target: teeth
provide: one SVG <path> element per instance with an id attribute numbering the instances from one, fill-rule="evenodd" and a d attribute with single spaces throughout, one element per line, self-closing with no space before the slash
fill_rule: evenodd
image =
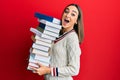
<path id="1" fill-rule="evenodd" d="M 70 21 L 65 19 L 65 22 L 69 22 Z"/>

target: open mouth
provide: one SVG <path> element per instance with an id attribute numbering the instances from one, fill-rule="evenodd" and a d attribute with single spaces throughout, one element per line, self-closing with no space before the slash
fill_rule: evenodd
<path id="1" fill-rule="evenodd" d="M 65 23 L 69 23 L 70 21 L 66 19 L 64 19 Z"/>

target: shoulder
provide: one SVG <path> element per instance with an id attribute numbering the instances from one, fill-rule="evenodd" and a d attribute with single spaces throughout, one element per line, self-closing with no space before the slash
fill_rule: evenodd
<path id="1" fill-rule="evenodd" d="M 77 33 L 76 32 L 72 32 L 68 34 L 67 37 L 67 47 L 70 51 L 73 50 L 73 51 L 75 50 L 79 53 L 77 54 L 81 54 L 80 50 L 80 46 Z"/>
<path id="2" fill-rule="evenodd" d="M 66 36 L 68 38 L 66 39 L 74 40 L 78 40 L 78 36 L 76 32 L 74 31 L 70 33 Z"/>

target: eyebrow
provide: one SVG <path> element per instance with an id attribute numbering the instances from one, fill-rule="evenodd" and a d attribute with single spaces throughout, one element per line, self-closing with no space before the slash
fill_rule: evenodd
<path id="1" fill-rule="evenodd" d="M 74 10 L 71 11 L 77 14 L 78 13 Z M 67 10 L 65 9 L 70 10 L 69 8 L 64 9 Z"/>
<path id="2" fill-rule="evenodd" d="M 74 10 L 71 11 L 77 14 L 78 13 Z"/>

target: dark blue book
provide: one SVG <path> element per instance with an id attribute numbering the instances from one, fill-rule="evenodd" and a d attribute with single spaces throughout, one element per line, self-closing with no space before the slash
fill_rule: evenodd
<path id="1" fill-rule="evenodd" d="M 60 20 L 56 18 L 46 15 L 36 12 L 35 14 L 35 18 L 36 17 L 40 19 L 43 19 L 47 21 L 52 22 L 56 24 L 60 24 Z"/>

